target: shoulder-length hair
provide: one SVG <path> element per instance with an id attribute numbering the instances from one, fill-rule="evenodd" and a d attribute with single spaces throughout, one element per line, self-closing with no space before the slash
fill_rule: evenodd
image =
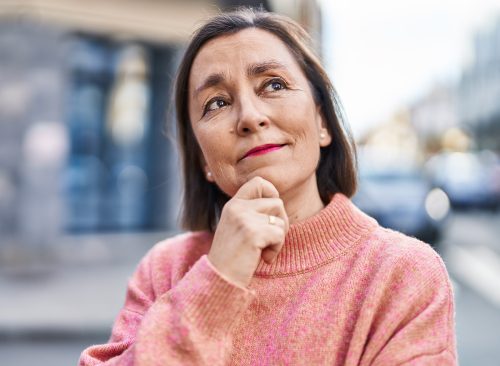
<path id="1" fill-rule="evenodd" d="M 215 231 L 222 208 L 230 198 L 214 184 L 207 181 L 202 167 L 201 150 L 193 132 L 188 111 L 189 103 L 188 85 L 191 68 L 196 55 L 206 42 L 217 37 L 233 34 L 247 28 L 258 28 L 269 32 L 280 38 L 295 57 L 311 86 L 316 103 L 320 106 L 328 129 L 333 139 L 329 146 L 321 148 L 320 159 L 316 172 L 319 193 L 323 203 L 327 204 L 335 193 L 339 192 L 349 197 L 353 196 L 357 189 L 356 156 L 355 144 L 344 117 L 339 97 L 313 49 L 312 40 L 304 29 L 290 18 L 266 11 L 243 8 L 232 12 L 219 14 L 210 19 L 195 32 L 186 50 L 180 65 L 175 85 L 175 100 L 178 136 L 183 167 L 183 184 L 184 192 L 180 226 L 188 230 L 204 230 Z"/>

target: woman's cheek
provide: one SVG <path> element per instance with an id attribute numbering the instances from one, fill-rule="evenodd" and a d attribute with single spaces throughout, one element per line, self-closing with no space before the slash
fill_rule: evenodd
<path id="1" fill-rule="evenodd" d="M 205 159 L 209 166 L 215 163 L 222 161 L 223 156 L 225 149 L 220 143 L 222 139 L 218 135 L 206 130 L 205 131 L 201 131 L 197 137 L 199 143 L 203 154 Z"/>
<path id="2" fill-rule="evenodd" d="M 233 196 L 237 191 L 241 185 L 238 181 L 233 167 L 226 164 L 221 164 L 219 161 L 213 164 L 213 173 L 215 182 L 220 189 L 229 196 Z"/>

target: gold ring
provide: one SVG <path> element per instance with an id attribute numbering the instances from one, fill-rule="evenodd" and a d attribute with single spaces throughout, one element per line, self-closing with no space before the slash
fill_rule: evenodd
<path id="1" fill-rule="evenodd" d="M 270 215 L 268 216 L 269 222 L 269 224 L 274 225 L 276 224 L 276 216 Z"/>

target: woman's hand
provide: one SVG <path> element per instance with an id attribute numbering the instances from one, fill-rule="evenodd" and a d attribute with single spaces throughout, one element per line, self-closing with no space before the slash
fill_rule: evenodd
<path id="1" fill-rule="evenodd" d="M 288 217 L 285 210 L 283 202 L 279 197 L 279 193 L 272 183 L 260 177 L 255 177 L 242 185 L 235 195 L 226 203 L 222 211 L 221 215 L 208 256 L 208 258 L 217 270 L 230 280 L 244 287 L 249 284 L 261 257 L 267 263 L 272 263 L 282 248 L 289 225 Z M 275 216 L 274 222 L 270 221 L 270 216 Z"/>

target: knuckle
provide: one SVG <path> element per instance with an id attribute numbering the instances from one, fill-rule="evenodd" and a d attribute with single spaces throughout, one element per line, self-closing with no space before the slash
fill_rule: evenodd
<path id="1" fill-rule="evenodd" d="M 262 185 L 264 180 L 260 176 L 256 176 L 252 178 L 251 178 L 249 182 L 250 183 L 253 185 L 258 187 L 258 186 Z"/>
<path id="2" fill-rule="evenodd" d="M 221 215 L 224 215 L 231 214 L 233 210 L 233 203 L 230 201 L 223 206 L 221 213 Z"/>
<path id="3" fill-rule="evenodd" d="M 261 184 L 263 187 L 267 187 L 265 188 L 272 190 L 270 191 L 275 191 L 275 189 L 274 185 L 270 182 L 261 178 L 262 179 Z"/>
<path id="4" fill-rule="evenodd" d="M 284 203 L 284 201 L 280 198 L 278 198 L 279 203 L 280 207 L 284 209 L 285 208 Z"/>
<path id="5" fill-rule="evenodd" d="M 281 198 L 277 197 L 278 198 L 274 198 L 274 203 L 278 208 L 283 209 L 284 209 L 284 204 Z"/>
<path id="6" fill-rule="evenodd" d="M 283 216 L 286 212 L 285 209 L 284 204 L 281 198 L 272 198 L 272 203 L 273 211 L 282 218 L 282 214 Z"/>
<path id="7" fill-rule="evenodd" d="M 223 208 L 223 210 L 225 210 L 231 213 L 237 212 L 239 210 L 240 200 L 241 199 L 233 198 L 227 202 Z"/>
<path id="8" fill-rule="evenodd" d="M 279 206 L 279 201 L 278 201 L 279 199 L 275 197 L 271 197 L 273 198 L 267 198 L 272 206 Z"/>
<path id="9" fill-rule="evenodd" d="M 253 231 L 253 226 L 249 224 L 249 220 L 245 214 L 240 212 L 234 215 L 234 224 L 238 231 L 245 235 L 250 235 Z"/>
<path id="10" fill-rule="evenodd" d="M 255 179 L 255 181 L 260 184 L 264 184 L 265 182 L 265 181 L 262 177 L 258 176 L 257 176 L 253 178 Z"/>

